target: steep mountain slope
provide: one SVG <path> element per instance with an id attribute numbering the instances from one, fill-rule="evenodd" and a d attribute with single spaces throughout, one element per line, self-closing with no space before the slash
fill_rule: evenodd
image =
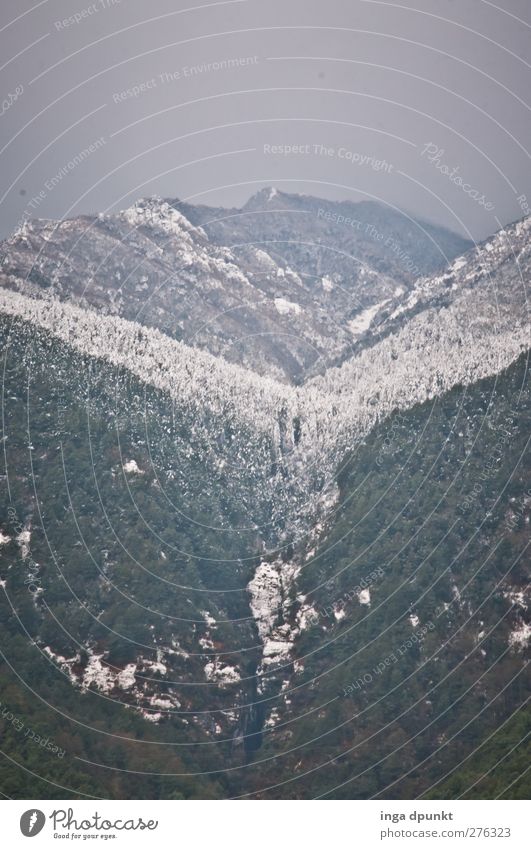
<path id="1" fill-rule="evenodd" d="M 340 496 L 313 553 L 305 546 L 263 558 L 258 530 L 235 532 L 246 512 L 199 462 L 183 452 L 194 440 L 160 394 L 146 391 L 128 376 L 52 347 L 34 339 L 33 356 L 25 362 L 16 346 L 5 370 L 7 491 L 2 509 L 3 652 L 26 686 L 6 672 L 2 701 L 31 724 L 28 685 L 62 713 L 44 705 L 43 731 L 65 751 L 74 790 L 100 795 L 202 794 L 308 798 L 320 794 L 364 798 L 380 791 L 393 798 L 428 792 L 519 708 L 527 693 L 523 655 L 528 637 L 529 533 L 531 486 L 528 444 L 530 403 L 527 358 L 521 358 L 506 373 L 441 397 L 381 424 L 348 459 L 339 477 Z M 244 587 L 256 583 L 265 562 L 282 572 L 298 563 L 297 595 L 281 596 L 282 606 L 256 612 Z M 282 615 L 293 637 L 290 657 L 262 653 L 263 641 L 279 654 L 278 642 L 287 641 L 277 616 Z M 144 772 L 216 773 L 216 785 L 208 787 L 199 776 L 149 777 Z M 178 468 L 204 489 L 184 494 L 173 472 Z M 49 755 L 45 774 L 60 780 L 65 766 Z M 6 721 L 4 731 L 19 760 L 16 728 Z M 164 441 L 165 428 L 181 431 L 183 451 L 175 451 L 175 432 Z M 125 746 L 124 740 L 164 742 L 166 755 L 148 743 Z M 51 788 L 33 783 L 31 792 L 47 798 Z M 43 768 L 28 749 L 22 763 Z M 118 738 L 108 743 L 101 737 L 109 727 Z M 123 777 L 116 765 L 141 772 Z M 45 366 L 53 352 L 54 371 Z"/>
<path id="2" fill-rule="evenodd" d="M 520 735 L 503 751 L 505 775 L 518 782 L 508 794 L 526 795 L 523 767 L 529 755 L 526 706 L 530 680 L 526 658 L 531 630 L 529 623 L 530 588 L 529 526 L 531 519 L 531 458 L 529 448 L 531 398 L 528 356 L 522 356 L 508 371 L 467 388 L 460 388 L 382 423 L 346 462 L 339 476 L 340 495 L 328 535 L 307 558 L 297 583 L 307 606 L 307 625 L 295 647 L 295 674 L 276 704 L 265 734 L 251 791 L 268 798 L 329 796 L 335 798 L 413 798 L 424 793 L 441 799 L 467 790 L 466 776 L 476 759 L 496 768 L 496 749 L 490 750 L 489 734 L 504 735 L 513 712 L 521 712 Z M 472 793 L 484 798 L 505 790 L 507 784 L 475 772 L 479 785 Z M 486 745 L 470 760 L 466 759 L 485 741 Z"/>
<path id="3" fill-rule="evenodd" d="M 371 255 L 374 239 L 367 233 L 356 238 L 354 248 L 361 255 L 344 256 L 344 233 L 330 229 L 328 245 L 343 262 L 339 272 L 314 276 L 311 262 L 295 254 L 289 259 L 254 239 L 236 234 L 236 241 L 246 241 L 234 248 L 220 245 L 199 226 L 192 224 L 204 210 L 187 207 L 186 216 L 161 199 L 143 199 L 121 214 L 79 218 L 62 222 L 28 221 L 3 245 L 0 284 L 34 296 L 55 297 L 154 327 L 176 339 L 277 378 L 301 379 L 310 366 L 328 363 L 347 353 L 367 323 L 367 309 L 410 286 L 415 275 L 409 274 L 406 287 L 397 287 L 394 276 L 377 268 L 379 257 Z M 407 251 L 413 239 L 412 223 L 405 232 L 391 215 L 390 232 L 401 250 Z M 430 239 L 438 238 L 452 257 L 466 244 L 453 235 L 434 229 Z M 308 234 L 295 232 L 295 240 L 314 242 L 313 228 L 308 224 Z M 434 264 L 433 247 L 421 269 L 426 270 Z M 397 265 L 389 262 L 389 272 L 397 272 Z M 310 208 L 318 200 L 308 199 Z M 383 253 L 395 254 L 384 246 Z M 375 265 L 361 258 L 365 254 Z M 294 259 L 294 270 L 288 265 Z"/>
<path id="4" fill-rule="evenodd" d="M 193 719 L 199 728 L 230 738 L 238 725 L 238 707 L 251 699 L 247 669 L 252 667 L 256 638 L 245 589 L 260 547 L 257 523 L 259 503 L 249 504 L 250 489 L 257 479 L 228 444 L 209 455 L 200 451 L 208 427 L 208 438 L 219 444 L 221 437 L 214 416 L 203 411 L 202 427 L 197 427 L 194 411 L 172 403 L 161 393 L 150 389 L 124 372 L 82 356 L 28 327 L 18 326 L 15 338 L 3 339 L 6 354 L 4 385 L 5 488 L 2 507 L 2 583 L 19 627 L 35 642 L 36 658 L 57 679 L 65 678 L 81 689 L 140 708 L 146 721 L 174 715 L 181 735 Z M 237 490 L 231 482 L 232 473 L 219 467 L 225 463 L 240 466 Z M 230 442 L 231 420 L 224 419 L 226 443 Z M 246 433 L 240 427 L 237 437 L 245 443 Z"/>
<path id="5" fill-rule="evenodd" d="M 170 202 L 196 225 L 202 227 L 213 242 L 233 248 L 251 244 L 261 248 L 299 271 L 316 296 L 320 297 L 320 282 L 324 276 L 340 290 L 335 296 L 341 297 L 343 287 L 363 300 L 392 293 L 398 283 L 408 289 L 416 277 L 435 273 L 448 265 L 455 256 L 467 250 L 471 244 L 450 231 L 413 218 L 402 212 L 371 202 L 334 202 L 306 195 L 291 194 L 267 188 L 256 193 L 241 209 L 228 209 L 191 205 L 176 200 Z M 362 278 L 368 268 L 382 276 L 381 282 L 374 274 L 370 280 Z M 394 280 L 394 287 L 386 288 Z"/>
<path id="6" fill-rule="evenodd" d="M 507 367 L 530 343 L 525 276 L 531 264 L 531 219 L 525 219 L 485 243 L 481 250 L 458 258 L 444 276 L 418 282 L 411 292 L 377 315 L 375 330 L 370 324 L 343 364 L 294 388 L 209 355 L 140 324 L 90 309 L 82 309 L 61 298 L 34 298 L 27 294 L 27 284 L 11 275 L 8 286 L 0 290 L 1 312 L 31 322 L 81 352 L 132 371 L 141 380 L 165 392 L 199 415 L 203 409 L 224 419 L 241 421 L 256 434 L 258 442 L 251 448 L 242 440 L 240 462 L 248 462 L 254 451 L 258 459 L 261 439 L 266 436 L 287 465 L 283 477 L 305 476 L 305 468 L 328 477 L 347 446 L 367 432 L 394 409 L 407 409 L 460 383 L 470 383 Z M 311 480 L 302 480 L 303 488 L 312 489 Z"/>

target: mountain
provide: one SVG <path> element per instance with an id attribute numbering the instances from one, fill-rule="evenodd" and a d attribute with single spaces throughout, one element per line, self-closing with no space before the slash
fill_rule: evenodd
<path id="1" fill-rule="evenodd" d="M 414 278 L 391 246 L 379 245 L 370 228 L 379 227 L 404 252 L 410 251 L 423 272 L 439 267 L 446 254 L 454 256 L 468 245 L 448 231 L 411 221 L 374 205 L 359 205 L 366 232 L 357 235 L 353 246 L 351 228 L 323 226 L 317 209 L 318 200 L 278 194 L 299 213 L 303 205 L 306 215 L 294 215 L 293 245 L 284 250 L 247 231 L 258 224 L 267 233 L 274 233 L 280 213 L 259 209 L 261 192 L 237 216 L 231 211 L 186 208 L 186 217 L 173 204 L 154 198 L 141 200 L 123 213 L 60 221 L 27 221 L 2 247 L 2 282 L 30 294 L 38 296 L 47 295 L 154 327 L 171 337 L 278 379 L 301 380 L 310 366 L 329 363 L 348 352 L 377 304 L 399 291 L 409 290 Z M 326 204 L 327 211 L 337 217 L 358 208 Z M 326 250 L 312 244 L 324 236 L 328 239 Z M 206 226 L 210 215 L 224 220 Z M 323 255 L 332 252 L 331 262 Z"/>
<path id="2" fill-rule="evenodd" d="M 386 288 L 385 282 L 395 281 L 408 288 L 416 277 L 435 273 L 445 268 L 454 257 L 464 252 L 473 245 L 449 230 L 411 217 L 401 211 L 372 202 L 364 201 L 359 203 L 330 201 L 306 195 L 289 194 L 275 189 L 265 188 L 258 192 L 240 209 L 226 209 L 192 205 L 175 200 L 169 202 L 197 226 L 201 226 L 214 243 L 243 250 L 247 244 L 262 248 L 285 264 L 295 267 L 318 298 L 323 276 L 362 300 L 372 297 L 368 283 L 364 286 L 363 273 L 371 274 L 370 289 L 380 296 L 396 290 L 397 285 Z M 385 279 L 381 282 L 375 278 L 374 272 Z"/>
<path id="3" fill-rule="evenodd" d="M 241 210 L 216 210 L 149 198 L 116 215 L 28 222 L 1 245 L 0 311 L 3 363 L 4 492 L 0 512 L 0 573 L 6 600 L 2 607 L 7 684 L 0 698 L 36 723 L 34 698 L 44 704 L 44 730 L 67 754 L 72 794 L 109 796 L 195 798 L 256 794 L 261 798 L 407 796 L 468 787 L 458 768 L 464 746 L 473 766 L 476 748 L 501 728 L 509 741 L 523 725 L 529 569 L 529 326 L 526 296 L 531 247 L 531 218 L 512 224 L 474 249 L 452 234 L 373 204 L 339 204 L 264 189 Z M 31 745 L 25 743 L 21 755 L 30 770 L 64 786 L 53 755 L 38 770 Z M 20 797 L 49 796 L 50 787 L 35 776 L 20 781 Z M 10 753 L 20 750 L 20 735 L 9 721 L 4 728 Z"/>

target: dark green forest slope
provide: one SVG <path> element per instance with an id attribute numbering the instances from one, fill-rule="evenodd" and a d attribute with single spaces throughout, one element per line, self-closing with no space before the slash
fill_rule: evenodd
<path id="1" fill-rule="evenodd" d="M 528 447 L 531 401 L 524 356 L 505 373 L 388 419 L 354 450 L 337 474 L 340 496 L 315 551 L 301 539 L 288 552 L 304 563 L 297 584 L 313 612 L 295 647 L 296 663 L 286 668 L 284 692 L 259 696 L 254 678 L 261 647 L 245 589 L 261 556 L 260 515 L 251 527 L 242 494 L 253 492 L 252 469 L 243 488 L 232 484 L 232 475 L 198 461 L 193 442 L 200 438 L 192 415 L 122 372 L 75 355 L 66 347 L 34 333 L 31 346 L 19 331 L 15 340 L 3 326 L 3 483 L 0 506 L 0 610 L 2 633 L 0 790 L 14 798 L 218 798 L 254 794 L 261 798 L 476 797 L 520 798 L 526 794 L 528 716 L 523 617 L 529 573 L 531 482 Z M 205 682 L 204 667 L 213 657 L 225 670 L 238 667 L 240 678 Z M 117 685 L 118 676 L 136 662 L 135 687 Z M 94 674 L 107 676 L 105 688 L 86 675 L 95 659 L 104 658 Z M 224 449 L 230 453 L 231 433 L 226 432 Z"/>
<path id="2" fill-rule="evenodd" d="M 505 373 L 467 388 L 458 387 L 441 398 L 386 421 L 360 447 L 339 473 L 341 498 L 327 537 L 306 565 L 299 585 L 318 613 L 296 648 L 303 669 L 283 714 L 284 720 L 266 739 L 261 755 L 283 755 L 278 760 L 261 766 L 260 787 L 274 786 L 282 772 L 289 780 L 267 794 L 364 798 L 374 795 L 391 798 L 478 796 L 518 798 L 528 794 L 529 716 L 525 709 L 529 683 L 523 644 L 530 566 L 531 471 L 529 461 L 531 402 L 525 356 Z M 365 587 L 371 604 L 359 604 L 357 593 Z"/>

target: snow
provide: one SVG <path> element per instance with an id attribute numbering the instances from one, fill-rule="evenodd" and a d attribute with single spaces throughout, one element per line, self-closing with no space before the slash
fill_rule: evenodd
<path id="1" fill-rule="evenodd" d="M 275 297 L 274 300 L 275 307 L 279 314 L 284 315 L 288 315 L 292 314 L 297 315 L 301 313 L 301 306 L 293 302 L 287 300 L 281 297 Z"/>
<path id="2" fill-rule="evenodd" d="M 1 532 L 0 530 L 0 546 L 5 545 L 11 541 L 11 537 L 7 535 L 3 534 L 2 530 Z"/>
<path id="3" fill-rule="evenodd" d="M 61 669 L 63 673 L 65 673 L 73 684 L 78 683 L 78 680 L 72 671 L 72 666 L 80 661 L 80 656 L 78 655 L 68 659 L 55 653 L 50 646 L 46 646 L 43 651 L 55 662 L 56 662 Z"/>
<path id="4" fill-rule="evenodd" d="M 51 299 L 37 300 L 3 288 L 0 292 L 0 311 L 39 326 L 84 354 L 130 370 L 146 383 L 163 391 L 191 409 L 214 413 L 225 423 L 228 409 L 237 431 L 257 433 L 270 439 L 271 454 L 257 452 L 255 443 L 246 443 L 241 454 L 248 469 L 270 468 L 271 455 L 282 459 L 289 486 L 278 476 L 266 481 L 266 497 L 275 503 L 279 513 L 300 522 L 300 495 L 311 492 L 311 469 L 325 473 L 337 467 L 338 458 L 395 408 L 402 410 L 442 394 L 456 384 L 468 385 L 509 365 L 529 343 L 526 316 L 502 310 L 496 323 L 486 321 L 480 310 L 470 308 L 482 294 L 468 300 L 464 284 L 459 286 L 455 301 L 444 307 L 430 308 L 430 298 L 452 281 L 449 274 L 421 282 L 392 315 L 420 305 L 424 309 L 340 366 L 297 387 L 283 385 L 178 342 L 160 332 L 114 316 L 106 316 Z M 248 586 L 251 609 L 262 645 L 262 663 L 266 668 L 288 660 L 298 633 L 311 625 L 316 611 L 301 598 L 296 615 L 285 613 L 295 595 L 296 566 L 287 562 L 261 562 Z M 193 265 L 204 261 L 213 274 L 221 268 L 222 261 L 203 256 L 191 237 L 204 236 L 168 204 L 142 201 L 124 214 L 131 224 L 153 227 L 179 237 L 179 258 Z M 83 685 L 105 690 L 116 685 L 128 690 L 134 686 L 134 664 L 116 674 L 102 663 L 103 655 L 92 655 L 83 677 Z M 207 680 L 232 682 L 240 679 L 238 669 L 216 659 L 205 666 Z M 362 311 L 349 322 L 350 333 L 355 337 L 368 330 L 385 300 Z M 454 262 L 451 271 L 461 283 L 479 272 L 475 262 L 462 258 Z M 301 305 L 280 296 L 273 299 L 279 315 L 301 315 Z M 509 643 L 517 647 L 529 639 L 529 626 L 522 625 L 512 632 Z M 503 242 L 494 240 L 481 253 L 481 263 L 499 256 Z M 322 531 L 315 502 L 305 507 L 305 521 Z M 24 558 L 29 555 L 30 532 L 28 527 L 16 537 Z M 292 433 L 295 416 L 302 422 L 300 443 L 295 447 Z M 131 458 L 122 466 L 127 474 L 145 474 Z M 287 279 L 276 284 L 278 292 L 287 292 L 288 274 L 279 268 L 277 274 Z M 148 668 L 165 675 L 168 669 L 160 658 Z M 367 588 L 358 594 L 359 604 L 371 605 L 370 592 Z M 524 608 L 525 597 L 517 590 L 507 597 Z M 230 279 L 246 280 L 235 264 L 227 274 Z M 199 641 L 204 650 L 215 647 L 208 634 Z M 206 611 L 202 612 L 207 626 L 214 627 L 217 621 Z M 329 277 L 321 278 L 325 292 L 334 287 Z M 343 608 L 333 608 L 336 622 L 345 616 Z M 420 623 L 417 614 L 409 614 L 412 628 Z M 10 540 L 0 532 L 0 546 Z M 454 598 L 460 601 L 459 589 L 453 586 Z"/>
<path id="5" fill-rule="evenodd" d="M 510 647 L 517 649 L 522 649 L 526 647 L 531 638 L 531 624 L 525 623 L 523 622 L 519 627 L 515 629 L 510 633 L 508 642 Z"/>
<path id="6" fill-rule="evenodd" d="M 505 598 L 511 601 L 511 603 L 520 607 L 527 611 L 528 606 L 528 602 L 524 591 L 518 590 L 513 589 L 503 594 Z"/>
<path id="7" fill-rule="evenodd" d="M 107 693 L 113 689 L 114 683 L 114 676 L 112 670 L 107 666 L 102 663 L 103 653 L 99 655 L 91 654 L 84 672 L 82 682 L 82 689 L 88 689 L 92 683 L 96 688 L 102 692 Z"/>
<path id="8" fill-rule="evenodd" d="M 170 235 L 176 235 L 182 239 L 191 240 L 191 234 L 205 238 L 206 235 L 202 229 L 194 227 L 185 217 L 166 202 L 157 197 L 138 200 L 132 207 L 123 211 L 121 215 L 132 227 L 148 226 L 158 229 Z"/>
<path id="9" fill-rule="evenodd" d="M 369 329 L 373 319 L 379 311 L 386 301 L 382 302 L 367 308 L 354 318 L 348 322 L 348 327 L 353 336 L 357 336 Z"/>
<path id="10" fill-rule="evenodd" d="M 277 708 L 273 708 L 270 714 L 267 718 L 264 723 L 264 727 L 270 729 L 274 728 L 280 719 L 279 712 Z"/>
<path id="11" fill-rule="evenodd" d="M 50 646 L 46 646 L 43 651 L 56 662 L 60 665 L 68 663 L 73 662 L 78 659 L 77 657 L 69 660 L 64 657 L 64 656 L 57 654 L 52 650 Z"/>
<path id="12" fill-rule="evenodd" d="M 150 705 L 154 707 L 158 707 L 163 709 L 167 711 L 175 707 L 180 707 L 179 703 L 175 704 L 169 697 L 164 697 L 153 696 L 150 700 Z"/>
<path id="13" fill-rule="evenodd" d="M 182 648 L 179 642 L 173 637 L 171 642 L 172 648 L 165 649 L 166 653 L 175 655 L 180 657 L 187 660 L 190 656 L 186 650 Z"/>
<path id="14" fill-rule="evenodd" d="M 211 627 L 216 625 L 216 620 L 211 615 L 208 611 L 204 610 L 200 611 L 203 616 L 205 621 L 207 625 Z"/>
<path id="15" fill-rule="evenodd" d="M 303 631 L 315 624 L 319 619 L 319 615 L 316 609 L 312 606 L 303 604 L 300 608 L 295 619 L 300 630 Z"/>
<path id="16" fill-rule="evenodd" d="M 125 462 L 123 466 L 124 472 L 132 474 L 143 475 L 144 471 L 140 469 L 137 463 L 134 459 L 132 459 Z"/>
<path id="17" fill-rule="evenodd" d="M 159 661 L 155 662 L 148 663 L 148 668 L 150 672 L 159 674 L 163 676 L 167 674 L 167 668 L 165 664 Z"/>
<path id="18" fill-rule="evenodd" d="M 29 555 L 30 549 L 31 532 L 29 528 L 25 528 L 17 535 L 16 540 L 21 550 L 21 555 L 22 559 L 26 559 Z"/>
<path id="19" fill-rule="evenodd" d="M 257 568 L 254 576 L 248 585 L 248 590 L 251 596 L 250 605 L 253 616 L 256 621 L 259 635 L 262 639 L 271 632 L 278 617 L 282 601 L 280 572 L 277 564 L 263 562 Z"/>
<path id="20" fill-rule="evenodd" d="M 269 659 L 269 663 L 275 661 L 279 658 L 289 656 L 289 653 L 293 647 L 293 642 L 282 641 L 273 639 L 266 639 L 264 642 L 263 657 Z"/>
<path id="21" fill-rule="evenodd" d="M 146 710 L 140 710 L 141 714 L 144 719 L 150 722 L 154 723 L 158 723 L 162 718 L 162 714 L 159 712 L 154 713 Z"/>
<path id="22" fill-rule="evenodd" d="M 450 266 L 452 272 L 456 272 L 463 268 L 467 265 L 467 260 L 463 257 L 459 257 L 461 258 L 456 259 L 452 265 Z"/>
<path id="23" fill-rule="evenodd" d="M 278 275 L 277 272 L 278 268 L 276 263 L 268 253 L 261 249 L 255 249 L 254 255 L 261 268 L 273 274 L 273 273 Z"/>
<path id="24" fill-rule="evenodd" d="M 224 665 L 218 658 L 206 664 L 204 668 L 205 678 L 210 682 L 219 684 L 221 686 L 238 682 L 241 678 L 240 674 L 236 666 Z"/>
<path id="25" fill-rule="evenodd" d="M 296 627 L 284 620 L 285 611 L 289 609 L 290 601 L 295 595 L 295 583 L 300 567 L 294 563 L 278 560 L 271 563 L 265 561 L 260 563 L 248 587 L 250 595 L 250 605 L 262 643 L 262 660 L 256 672 L 259 680 L 258 691 L 261 695 L 264 691 L 264 675 L 276 667 L 285 665 L 289 662 L 295 638 L 300 631 L 310 626 L 317 613 L 311 606 L 302 604 L 296 615 Z M 269 677 L 268 684 L 273 680 Z"/>
<path id="26" fill-rule="evenodd" d="M 54 300 L 39 300 L 2 288 L 0 292 L 0 312 L 19 316 L 51 333 L 87 356 L 102 357 L 112 365 L 127 368 L 144 382 L 195 408 L 200 404 L 206 414 L 230 407 L 237 422 L 250 424 L 254 433 L 273 436 L 281 409 L 293 420 L 297 415 L 303 424 L 303 437 L 293 457 L 301 490 L 308 485 L 299 469 L 318 467 L 325 471 L 339 460 L 344 446 L 352 445 L 353 437 L 361 438 L 392 409 L 405 409 L 441 394 L 457 383 L 468 384 L 508 366 L 529 342 L 525 316 L 506 315 L 505 324 L 485 322 L 478 333 L 471 326 L 469 305 L 451 307 L 437 310 L 434 334 L 434 313 L 420 312 L 394 333 L 384 337 L 369 349 L 365 349 L 342 365 L 297 387 L 283 385 L 169 338 L 160 332 L 114 316 L 103 315 Z M 369 313 L 376 312 L 376 305 L 353 320 L 356 332 L 369 324 Z M 379 403 L 369 405 L 369 399 L 376 397 Z M 272 498 L 278 502 L 278 487 Z M 281 305 L 293 303 L 280 298 Z M 466 344 L 456 345 L 457 338 Z"/>
<path id="27" fill-rule="evenodd" d="M 135 682 L 135 673 L 137 668 L 135 663 L 128 664 L 118 675 L 117 680 L 118 685 L 121 689 L 125 690 L 129 689 L 134 686 Z"/>

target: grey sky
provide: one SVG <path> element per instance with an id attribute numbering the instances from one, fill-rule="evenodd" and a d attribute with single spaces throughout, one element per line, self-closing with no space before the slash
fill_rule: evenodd
<path id="1" fill-rule="evenodd" d="M 157 194 L 217 205 L 239 205 L 263 185 L 339 199 L 375 198 L 480 239 L 523 213 L 525 194 L 531 203 L 530 130 L 531 17 L 528 0 L 504 0 L 503 5 L 481 0 L 406 0 L 402 3 L 370 0 L 254 0 L 208 3 L 196 0 L 92 0 L 3 0 L 0 21 L 2 45 L 1 188 L 0 234 L 9 234 L 24 215 L 57 218 L 74 214 L 123 208 L 139 196 Z M 77 13 L 78 21 L 63 22 Z"/>

